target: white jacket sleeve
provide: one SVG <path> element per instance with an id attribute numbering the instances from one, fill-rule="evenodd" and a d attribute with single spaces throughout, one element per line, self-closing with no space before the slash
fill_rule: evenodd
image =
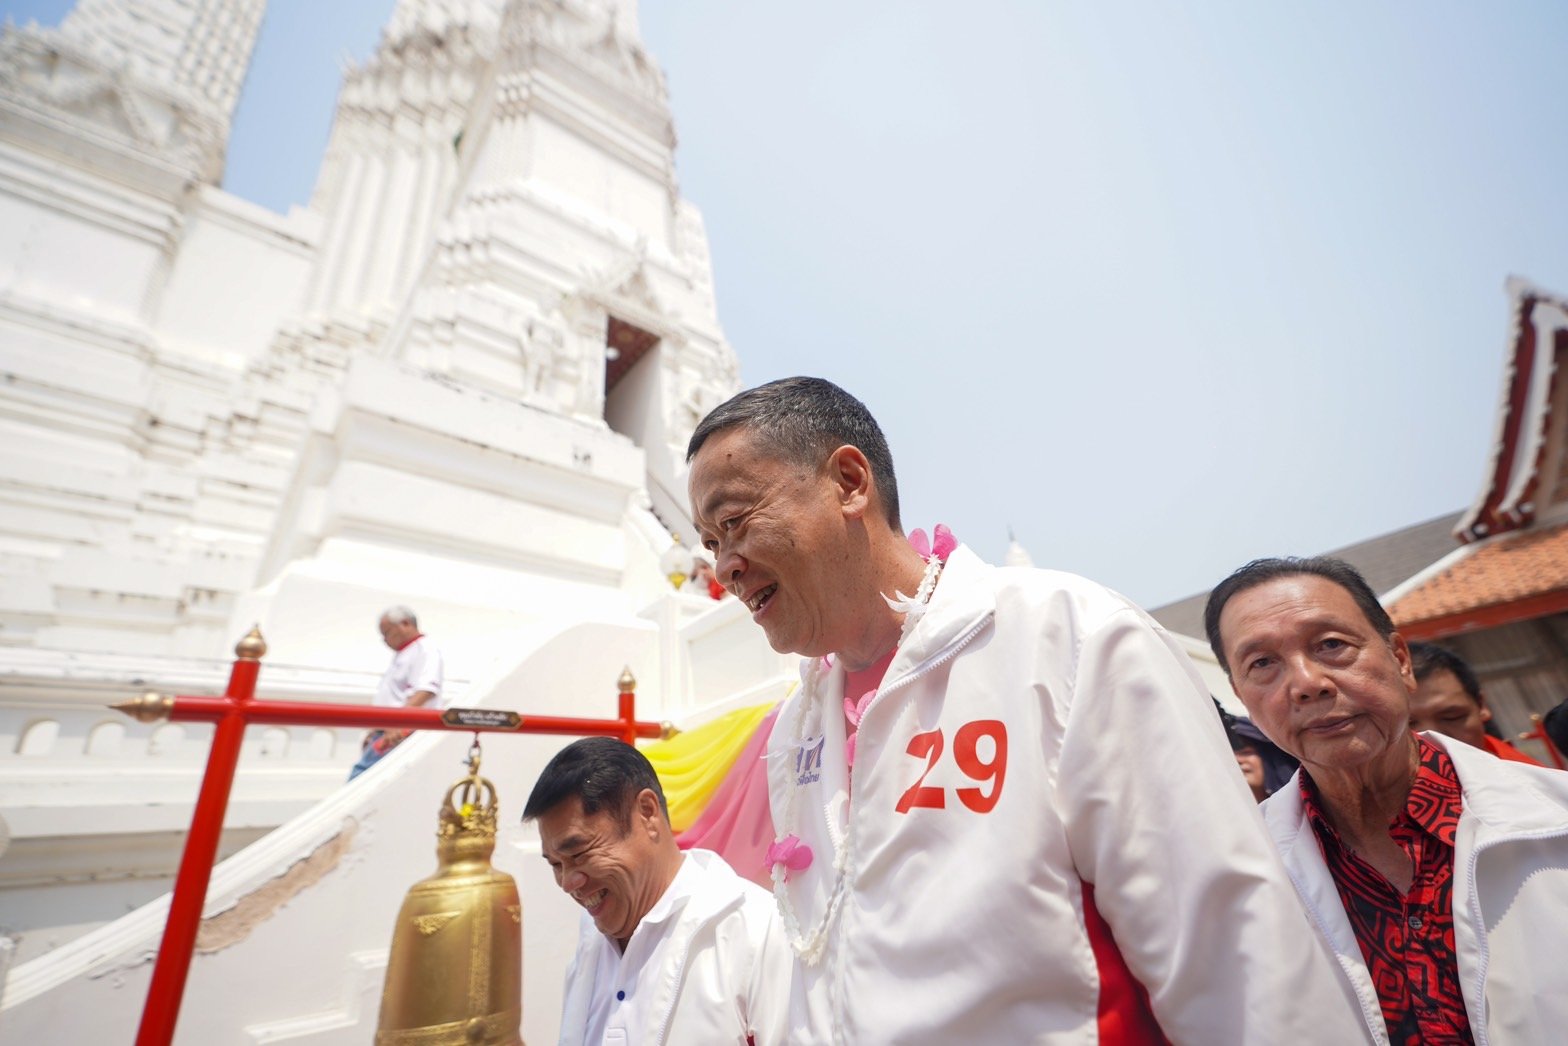
<path id="1" fill-rule="evenodd" d="M 1091 624 L 1080 642 L 1062 742 L 1059 794 L 1073 860 L 1082 880 L 1095 884 L 1095 901 L 1132 973 L 1148 990 L 1153 1012 L 1173 1043 L 1354 1043 L 1367 1041 L 1367 1032 L 1332 959 L 1313 933 L 1237 768 L 1208 693 L 1183 653 L 1141 612 L 1126 606 Z"/>
<path id="2" fill-rule="evenodd" d="M 774 899 L 769 895 L 765 902 L 767 909 L 762 920 L 764 927 L 758 939 L 749 992 L 748 1029 L 756 1046 L 783 1046 L 791 1041 L 788 1022 L 794 955 L 774 906 Z"/>

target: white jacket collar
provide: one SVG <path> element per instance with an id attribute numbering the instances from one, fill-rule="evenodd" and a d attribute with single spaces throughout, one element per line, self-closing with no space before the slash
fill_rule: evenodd
<path id="1" fill-rule="evenodd" d="M 1568 830 L 1562 819 L 1562 808 L 1568 801 L 1568 773 L 1505 760 L 1464 743 L 1436 733 L 1422 733 L 1425 739 L 1443 749 L 1448 755 L 1460 780 L 1465 811 L 1494 831 L 1516 834 L 1553 830 Z"/>
<path id="2" fill-rule="evenodd" d="M 994 612 L 996 600 L 991 578 L 996 568 L 985 563 L 965 545 L 961 545 L 949 555 L 925 613 L 899 651 L 894 664 L 889 666 L 887 677 L 890 681 L 902 673 L 899 669 L 917 666 L 941 651 L 978 623 Z"/>
<path id="3" fill-rule="evenodd" d="M 1440 734 L 1428 732 L 1420 735 L 1447 753 L 1460 780 L 1464 812 L 1493 829 L 1513 834 L 1565 828 L 1559 811 L 1568 801 L 1568 773 L 1502 760 L 1496 756 Z M 1299 769 L 1290 782 L 1260 807 L 1277 847 L 1284 855 L 1305 844 L 1316 847 L 1316 838 L 1307 820 L 1301 795 Z"/>
<path id="4" fill-rule="evenodd" d="M 1345 912 L 1336 885 L 1328 872 L 1320 844 L 1307 816 L 1300 786 L 1301 772 L 1299 768 L 1287 784 L 1263 803 L 1260 809 L 1271 837 L 1293 882 L 1306 904 L 1310 915 L 1340 955 L 1359 955 L 1353 929 Z"/>

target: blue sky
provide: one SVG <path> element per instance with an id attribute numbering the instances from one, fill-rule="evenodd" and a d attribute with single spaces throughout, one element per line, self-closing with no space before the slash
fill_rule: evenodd
<path id="1" fill-rule="evenodd" d="M 1568 5 L 1557 3 L 1201 3 L 930 2 L 741 4 L 719 0 L 670 0 L 641 7 L 642 37 L 669 77 L 683 192 L 705 210 L 722 318 L 748 385 L 793 373 L 821 373 L 863 397 L 889 430 L 909 526 L 946 522 L 989 559 L 1001 557 L 1009 524 L 1040 563 L 1088 574 L 1151 606 L 1200 590 L 1249 557 L 1322 551 L 1463 507 L 1475 496 L 1491 441 L 1509 317 L 1502 282 L 1511 272 L 1568 293 L 1568 120 Z M 234 127 L 226 188 L 280 211 L 307 201 L 330 125 L 341 60 L 369 54 L 392 0 L 272 1 Z M 54 24 L 68 3 L 0 3 L 0 12 Z"/>

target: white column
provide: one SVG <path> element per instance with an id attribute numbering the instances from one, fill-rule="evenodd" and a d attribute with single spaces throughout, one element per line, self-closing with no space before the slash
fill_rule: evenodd
<path id="1" fill-rule="evenodd" d="M 362 306 L 369 258 L 376 241 L 376 222 L 388 178 L 387 157 L 371 154 L 366 157 L 367 172 L 363 182 L 363 189 L 354 200 L 355 213 L 346 241 L 344 259 L 340 272 L 341 281 L 333 297 L 335 307 L 357 309 Z"/>
<path id="2" fill-rule="evenodd" d="M 326 310 L 333 304 L 335 289 L 339 282 L 347 234 L 361 193 L 365 170 L 365 156 L 357 151 L 346 157 L 346 169 L 339 180 L 338 191 L 332 201 L 327 231 L 323 239 L 323 249 L 320 256 L 308 306 L 310 310 Z"/>
<path id="3" fill-rule="evenodd" d="M 415 177 L 406 229 L 393 276 L 393 293 L 400 297 L 406 294 L 417 274 L 416 267 L 428 249 L 428 240 L 432 226 L 432 212 L 438 180 L 438 158 L 431 153 L 441 145 L 425 143 L 414 156 Z"/>
<path id="4" fill-rule="evenodd" d="M 398 144 L 388 159 L 388 173 L 381 203 L 376 210 L 374 226 L 382 245 L 367 258 L 364 280 L 364 302 L 367 309 L 373 310 L 391 301 L 397 291 L 399 263 L 413 233 L 415 197 L 416 157 L 410 150 Z"/>

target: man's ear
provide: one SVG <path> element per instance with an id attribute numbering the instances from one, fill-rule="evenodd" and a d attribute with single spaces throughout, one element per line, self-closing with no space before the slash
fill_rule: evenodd
<path id="1" fill-rule="evenodd" d="M 662 808 L 656 795 L 652 789 L 644 788 L 635 798 L 635 813 L 638 827 L 656 840 L 662 832 L 665 822 Z"/>
<path id="2" fill-rule="evenodd" d="M 827 463 L 827 473 L 834 486 L 842 509 L 848 518 L 863 518 L 869 507 L 874 484 L 869 461 L 860 450 L 852 445 L 842 445 L 830 454 Z"/>
<path id="3" fill-rule="evenodd" d="M 1408 644 L 1405 639 L 1398 631 L 1393 631 L 1388 638 L 1388 644 L 1400 668 L 1400 673 L 1410 694 L 1415 695 L 1418 686 L 1414 673 L 1413 662 Z"/>

